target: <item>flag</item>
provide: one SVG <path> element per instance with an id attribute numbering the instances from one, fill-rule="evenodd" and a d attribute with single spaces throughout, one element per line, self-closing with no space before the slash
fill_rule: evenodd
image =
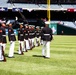
<path id="1" fill-rule="evenodd" d="M 68 8 L 67 11 L 70 12 L 74 12 L 74 8 Z"/>
<path id="2" fill-rule="evenodd" d="M 0 7 L 0 11 L 8 11 L 8 8 L 6 7 Z"/>
<path id="3" fill-rule="evenodd" d="M 23 12 L 23 9 L 21 8 L 13 8 L 12 11 L 15 12 L 19 12 L 17 11 Z"/>

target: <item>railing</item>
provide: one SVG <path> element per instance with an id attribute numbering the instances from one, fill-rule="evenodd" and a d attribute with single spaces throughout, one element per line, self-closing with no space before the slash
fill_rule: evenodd
<path id="1" fill-rule="evenodd" d="M 43 4 L 47 4 L 47 0 L 8 0 L 8 2 L 12 2 L 11 1 L 15 3 L 30 3 Z M 54 4 L 76 4 L 76 0 L 51 0 L 51 3 Z"/>

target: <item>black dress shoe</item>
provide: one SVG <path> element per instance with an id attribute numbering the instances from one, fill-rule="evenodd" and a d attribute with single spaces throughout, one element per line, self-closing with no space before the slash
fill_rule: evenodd
<path id="1" fill-rule="evenodd" d="M 28 50 L 27 50 L 24 52 L 28 52 Z"/>
<path id="2" fill-rule="evenodd" d="M 49 57 L 45 57 L 43 58 L 50 59 L 50 57 Z"/>
<path id="3" fill-rule="evenodd" d="M 0 60 L 0 62 L 3 62 L 3 60 Z"/>
<path id="4" fill-rule="evenodd" d="M 16 58 L 14 56 L 10 57 L 8 55 L 8 58 Z"/>
<path id="5" fill-rule="evenodd" d="M 43 56 L 44 58 L 46 57 L 44 56 Z"/>

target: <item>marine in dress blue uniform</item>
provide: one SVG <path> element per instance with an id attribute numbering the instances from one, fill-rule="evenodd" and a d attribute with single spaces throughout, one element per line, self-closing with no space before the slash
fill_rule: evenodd
<path id="1" fill-rule="evenodd" d="M 36 46 L 40 46 L 40 33 L 39 26 L 37 26 L 36 29 L 35 33 L 36 41 Z"/>
<path id="2" fill-rule="evenodd" d="M 53 29 L 49 28 L 49 24 L 51 24 L 47 21 L 46 23 L 45 21 L 45 26 L 42 30 L 41 33 L 43 37 L 42 40 L 43 38 L 43 42 L 42 55 L 46 58 L 50 58 L 50 43 L 53 38 L 52 34 L 52 30 Z"/>
<path id="3" fill-rule="evenodd" d="M 32 44 L 32 48 L 36 47 L 35 46 L 35 41 L 34 43 L 35 39 L 35 26 L 33 25 L 31 25 L 31 36 Z"/>
<path id="4" fill-rule="evenodd" d="M 12 24 L 10 22 L 8 29 L 8 37 L 10 44 L 9 52 L 8 57 L 12 58 L 13 56 L 14 58 L 14 51 L 15 45 L 16 37 L 14 33 L 14 31 L 12 27 Z"/>
<path id="5" fill-rule="evenodd" d="M 5 23 L 2 23 L 1 26 L 2 31 L 3 41 L 2 46 L 3 44 L 3 50 L 5 51 L 7 41 L 6 36 L 6 27 Z"/>
<path id="6" fill-rule="evenodd" d="M 2 25 L 0 28 L 0 61 L 4 61 L 5 63 L 6 60 L 4 51 L 5 52 L 4 48 L 5 50 L 5 46 L 6 44 L 5 45 L 6 42 L 4 38 L 7 37 L 3 35 L 6 34 L 5 31 L 5 24 L 3 22 Z"/>
<path id="7" fill-rule="evenodd" d="M 3 61 L 4 59 L 2 53 L 2 43 L 3 39 L 2 32 L 2 28 L 0 26 L 0 61 Z"/>
<path id="8" fill-rule="evenodd" d="M 29 28 L 28 24 L 25 24 L 24 31 L 24 45 L 25 43 L 24 47 L 26 52 L 28 52 L 26 51 L 30 49 L 29 42 Z"/>
<path id="9" fill-rule="evenodd" d="M 29 45 L 31 51 L 32 49 L 32 43 L 33 33 L 31 25 L 29 25 L 29 37 L 28 41 L 29 39 Z"/>
<path id="10" fill-rule="evenodd" d="M 43 45 L 43 37 L 41 33 L 41 32 L 44 27 L 41 27 L 40 34 L 40 45 Z"/>
<path id="11" fill-rule="evenodd" d="M 18 37 L 19 45 L 19 49 L 18 54 L 23 54 L 22 50 L 23 52 L 24 50 L 24 31 L 23 24 L 21 22 L 20 27 L 18 30 Z M 21 50 L 20 51 L 20 49 L 21 49 Z"/>

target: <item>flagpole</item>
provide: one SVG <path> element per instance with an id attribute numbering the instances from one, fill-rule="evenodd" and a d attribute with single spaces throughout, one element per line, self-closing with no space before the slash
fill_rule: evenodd
<path id="1" fill-rule="evenodd" d="M 47 0 L 47 16 L 49 23 L 51 18 L 50 9 L 50 0 Z"/>

